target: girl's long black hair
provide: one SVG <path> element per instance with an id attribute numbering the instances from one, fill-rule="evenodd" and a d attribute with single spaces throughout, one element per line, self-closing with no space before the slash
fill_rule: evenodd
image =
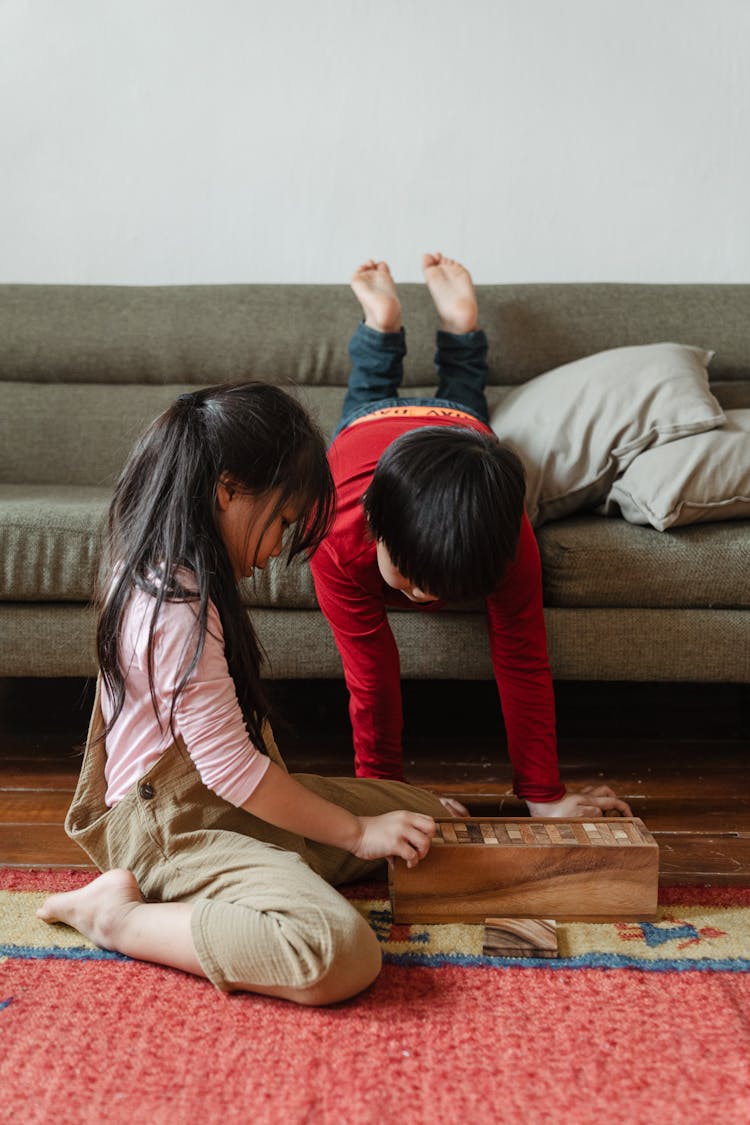
<path id="1" fill-rule="evenodd" d="M 205 643 L 209 600 L 217 607 L 223 629 L 226 657 L 251 741 L 265 750 L 262 728 L 269 704 L 261 680 L 262 651 L 245 607 L 215 518 L 218 480 L 228 478 L 239 488 L 261 498 L 278 490 L 278 499 L 267 525 L 293 500 L 302 514 L 284 539 L 287 562 L 300 553 L 314 551 L 330 526 L 336 501 L 323 436 L 301 405 L 281 388 L 257 382 L 213 385 L 182 396 L 154 421 L 135 446 L 119 478 L 109 510 L 106 572 L 98 597 L 97 651 L 102 680 L 114 706 L 105 737 L 122 710 L 125 698 L 125 674 L 120 661 L 121 628 L 130 596 L 137 586 L 154 597 L 148 637 L 148 670 L 152 701 L 159 719 L 154 686 L 153 646 L 156 623 L 164 600 L 188 600 L 196 602 L 195 646 L 185 672 L 175 689 L 169 721 L 174 736 L 174 704 L 197 665 Z M 180 582 L 181 569 L 190 572 L 189 582 Z"/>

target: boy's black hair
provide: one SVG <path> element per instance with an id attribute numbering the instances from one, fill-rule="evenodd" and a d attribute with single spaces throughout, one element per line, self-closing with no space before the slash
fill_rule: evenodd
<path id="1" fill-rule="evenodd" d="M 492 434 L 461 426 L 415 428 L 392 442 L 381 456 L 362 502 L 371 534 L 378 540 L 382 540 L 396 569 L 424 592 L 446 601 L 466 601 L 489 596 L 517 551 L 525 494 L 524 470 L 518 457 Z"/>
<path id="2" fill-rule="evenodd" d="M 97 652 L 102 679 L 112 701 L 112 715 L 104 735 L 111 729 L 125 702 L 125 677 L 120 658 L 120 633 L 132 591 L 138 586 L 153 596 L 153 609 L 148 624 L 148 668 L 152 702 L 159 718 L 154 686 L 154 637 L 159 612 L 165 600 L 191 601 L 195 606 L 196 623 L 188 665 L 174 692 L 169 720 L 173 735 L 175 702 L 198 664 L 205 642 L 209 601 L 214 603 L 221 619 L 227 661 L 250 737 L 258 748 L 265 749 L 261 727 L 269 709 L 260 674 L 262 651 L 240 593 L 217 522 L 217 487 L 223 478 L 239 490 L 260 497 L 277 493 L 277 502 L 266 523 L 266 528 L 293 499 L 301 512 L 284 541 L 287 562 L 297 554 L 313 552 L 328 530 L 334 509 L 335 495 L 322 434 L 296 399 L 278 387 L 256 382 L 213 385 L 181 396 L 154 421 L 135 446 L 119 478 L 109 510 L 107 568 L 98 597 Z M 180 582 L 181 570 L 191 577 Z"/>

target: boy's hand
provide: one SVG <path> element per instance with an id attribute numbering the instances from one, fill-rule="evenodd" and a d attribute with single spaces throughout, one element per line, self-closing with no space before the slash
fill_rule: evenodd
<path id="1" fill-rule="evenodd" d="M 628 804 L 617 797 L 614 791 L 606 785 L 595 787 L 586 787 L 578 792 L 568 793 L 559 801 L 546 803 L 526 801 L 531 816 L 539 817 L 554 818 L 579 817 L 600 817 L 605 811 L 616 810 L 622 815 L 629 817 L 633 815 Z"/>
<path id="2" fill-rule="evenodd" d="M 427 853 L 436 830 L 434 820 L 428 815 L 405 811 L 395 811 L 373 817 L 357 817 L 361 830 L 358 841 L 349 849 L 357 857 L 366 860 L 373 860 L 398 856 L 404 859 L 410 868 L 415 866 Z"/>

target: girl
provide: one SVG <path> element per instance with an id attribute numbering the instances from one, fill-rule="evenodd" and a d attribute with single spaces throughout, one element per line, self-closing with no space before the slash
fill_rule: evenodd
<path id="1" fill-rule="evenodd" d="M 380 947 L 368 924 L 332 886 L 369 874 L 383 857 L 400 856 L 411 866 L 426 854 L 442 806 L 435 796 L 398 782 L 288 775 L 273 740 L 260 674 L 260 647 L 238 593 L 238 582 L 281 552 L 285 533 L 288 557 L 314 550 L 330 525 L 334 500 L 323 438 L 294 399 L 274 386 L 246 383 L 212 387 L 180 396 L 138 442 L 117 484 L 109 515 L 109 573 L 99 603 L 97 643 L 101 676 L 81 774 L 65 828 L 104 873 L 83 889 L 51 896 L 37 913 L 41 919 L 68 923 L 100 946 L 206 977 L 222 990 L 250 990 L 311 1005 L 345 1000 L 370 984 L 380 969 Z"/>

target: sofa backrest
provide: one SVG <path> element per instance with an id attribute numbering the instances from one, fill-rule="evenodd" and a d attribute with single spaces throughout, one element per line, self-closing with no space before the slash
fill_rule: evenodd
<path id="1" fill-rule="evenodd" d="M 345 285 L 231 285 L 158 287 L 6 285 L 0 288 L 0 482 L 102 484 L 111 482 L 139 431 L 186 387 L 233 379 L 258 378 L 294 388 L 329 433 L 335 424 L 349 370 L 347 342 L 360 313 L 355 297 Z M 490 406 L 510 387 L 577 358 L 613 347 L 662 341 L 696 345 L 716 351 L 710 368 L 713 390 L 726 408 L 750 406 L 750 285 L 570 284 L 479 285 L 480 321 L 490 341 Z M 416 393 L 432 393 L 435 313 L 424 285 L 400 285 L 408 343 L 404 385 Z"/>

